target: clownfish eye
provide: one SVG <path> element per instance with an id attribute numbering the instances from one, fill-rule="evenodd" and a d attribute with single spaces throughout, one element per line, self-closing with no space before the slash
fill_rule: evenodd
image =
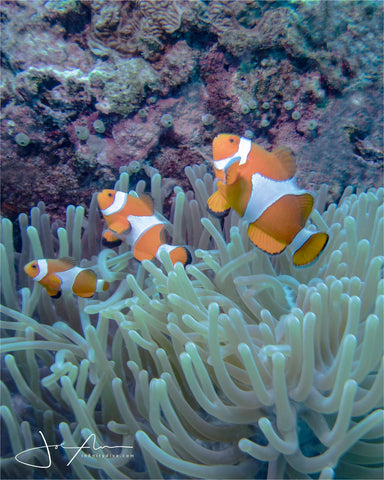
<path id="1" fill-rule="evenodd" d="M 31 267 L 35 269 L 37 268 L 37 265 L 36 264 L 32 264 Z"/>
<path id="2" fill-rule="evenodd" d="M 108 193 L 108 197 L 112 197 L 112 193 Z"/>
<path id="3" fill-rule="evenodd" d="M 229 139 L 230 143 L 233 143 L 235 141 L 233 140 L 235 139 L 231 138 Z"/>

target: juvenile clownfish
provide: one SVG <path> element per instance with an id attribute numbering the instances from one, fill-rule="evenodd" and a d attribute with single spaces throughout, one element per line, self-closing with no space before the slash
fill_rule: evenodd
<path id="1" fill-rule="evenodd" d="M 150 196 L 143 194 L 139 198 L 120 191 L 110 190 L 104 190 L 97 195 L 98 203 L 102 214 L 109 228 L 103 233 L 103 244 L 106 246 L 116 246 L 120 244 L 122 240 L 127 241 L 132 247 L 133 254 L 136 259 L 140 261 L 146 259 L 151 260 L 155 257 L 160 259 L 160 252 L 164 249 L 168 251 L 173 265 L 178 261 L 185 265 L 191 262 L 191 254 L 185 247 L 179 246 L 172 246 L 164 243 L 164 235 L 163 233 L 165 222 L 158 217 L 154 211 L 153 202 Z"/>
<path id="2" fill-rule="evenodd" d="M 247 232 L 250 239 L 258 248 L 272 255 L 280 253 L 290 244 L 293 253 L 293 262 L 295 266 L 302 266 L 313 262 L 325 248 L 329 237 L 327 233 L 310 231 L 304 227 L 313 207 L 313 196 L 308 192 L 298 188 L 294 179 L 296 171 L 296 163 L 291 151 L 285 147 L 278 147 L 270 153 L 246 138 L 228 134 L 219 134 L 213 141 L 213 168 L 218 181 L 218 189 L 208 200 L 208 211 L 218 217 L 224 217 L 232 207 L 249 224 Z"/>
<path id="3" fill-rule="evenodd" d="M 69 291 L 78 296 L 88 298 L 93 296 L 95 292 L 104 291 L 108 289 L 109 285 L 105 280 L 99 279 L 94 271 L 88 268 L 81 268 L 75 265 L 73 259 L 69 258 L 62 258 L 58 259 L 43 259 L 33 260 L 24 266 L 24 270 L 33 280 L 38 282 L 46 289 L 48 294 L 54 298 L 60 298 L 62 291 Z"/>

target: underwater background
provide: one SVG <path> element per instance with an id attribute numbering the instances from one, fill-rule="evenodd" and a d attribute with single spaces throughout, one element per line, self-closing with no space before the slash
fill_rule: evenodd
<path id="1" fill-rule="evenodd" d="M 0 245 L 2 355 L 1 364 L 1 478 L 253 478 L 383 478 L 383 400 L 383 1 L 331 0 L 1 0 L 1 16 L 1 224 Z M 330 241 L 317 262 L 300 270 L 293 266 L 289 251 L 272 258 L 250 243 L 245 225 L 234 211 L 222 220 L 210 216 L 205 204 L 217 187 L 211 164 L 213 139 L 222 132 L 245 136 L 269 151 L 284 144 L 296 154 L 298 187 L 312 191 L 316 199 L 309 227 L 329 231 Z M 167 229 L 171 245 L 188 245 L 193 262 L 185 268 L 163 255 L 160 260 L 137 262 L 127 243 L 113 249 L 102 247 L 103 221 L 94 195 L 107 187 L 136 194 L 151 193 L 157 214 L 169 222 Z M 110 289 L 85 300 L 69 293 L 56 300 L 24 273 L 23 265 L 36 258 L 69 257 L 110 283 Z"/>

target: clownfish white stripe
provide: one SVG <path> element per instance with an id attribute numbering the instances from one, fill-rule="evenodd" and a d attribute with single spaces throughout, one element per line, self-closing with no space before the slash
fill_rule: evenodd
<path id="1" fill-rule="evenodd" d="M 252 192 L 246 209 L 243 218 L 251 224 L 255 221 L 263 214 L 265 210 L 282 197 L 286 195 L 301 195 L 308 192 L 298 189 L 298 188 L 294 179 L 279 181 L 273 180 L 263 176 L 258 173 L 252 174 Z"/>
<path id="2" fill-rule="evenodd" d="M 248 155 L 250 151 L 252 146 L 252 142 L 249 138 L 241 137 L 240 140 L 237 155 L 241 157 L 241 159 L 239 165 L 241 165 L 245 164 L 248 158 Z"/>
<path id="3" fill-rule="evenodd" d="M 37 274 L 34 278 L 34 281 L 38 282 L 40 281 L 47 275 L 48 271 L 48 263 L 46 259 L 39 259 L 38 261 L 37 259 L 37 264 L 39 271 L 38 276 Z"/>
<path id="4" fill-rule="evenodd" d="M 214 167 L 219 170 L 224 170 L 224 171 L 228 169 L 230 165 L 240 159 L 239 165 L 245 164 L 248 158 L 248 155 L 251 149 L 252 145 L 251 140 L 243 137 L 241 137 L 238 148 L 237 152 L 230 157 L 224 158 L 226 159 L 218 160 L 214 161 Z"/>
<path id="5" fill-rule="evenodd" d="M 73 289 L 73 285 L 77 276 L 83 269 L 79 267 L 76 266 L 68 270 L 59 272 L 55 272 L 55 274 L 61 281 L 61 289 L 63 290 L 67 290 L 72 291 Z"/>
<path id="6" fill-rule="evenodd" d="M 144 216 L 128 215 L 126 219 L 130 222 L 131 229 L 129 233 L 129 238 L 130 244 L 134 247 L 138 239 L 147 231 L 156 225 L 163 224 L 165 223 L 155 215 L 148 216 Z"/>
<path id="7" fill-rule="evenodd" d="M 221 170 L 225 172 L 230 166 L 231 165 L 241 159 L 241 157 L 237 156 L 234 155 L 234 156 L 226 158 L 226 159 L 215 161 L 214 165 L 217 170 Z"/>
<path id="8" fill-rule="evenodd" d="M 127 197 L 127 193 L 121 192 L 122 191 L 117 191 L 113 202 L 110 206 L 103 210 L 101 210 L 102 214 L 108 216 L 116 213 L 123 209 L 125 205 Z"/>

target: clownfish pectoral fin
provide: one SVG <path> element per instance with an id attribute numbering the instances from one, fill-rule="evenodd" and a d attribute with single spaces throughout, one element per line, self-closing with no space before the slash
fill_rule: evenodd
<path id="1" fill-rule="evenodd" d="M 54 299 L 60 298 L 61 294 L 61 290 L 57 291 L 58 290 L 49 289 L 51 288 L 46 287 L 46 290 L 48 294 L 51 298 L 56 298 Z"/>
<path id="2" fill-rule="evenodd" d="M 229 166 L 226 172 L 226 182 L 224 182 L 228 185 L 230 185 L 234 184 L 239 177 L 239 161 L 236 161 Z"/>
<path id="3" fill-rule="evenodd" d="M 321 232 L 316 232 L 309 236 L 309 238 L 305 241 L 301 247 L 296 250 L 293 256 L 293 262 L 295 266 L 305 266 L 311 263 L 317 259 L 320 254 L 324 249 L 328 241 L 329 237 L 327 233 Z"/>
<path id="4" fill-rule="evenodd" d="M 110 247 L 115 247 L 119 246 L 122 242 L 122 240 L 114 236 L 114 235 L 111 230 L 106 230 L 103 235 L 102 240 L 102 242 L 103 246 Z"/>
<path id="5" fill-rule="evenodd" d="M 51 274 L 46 276 L 44 280 L 43 286 L 45 286 L 47 290 L 51 290 L 56 293 L 61 290 L 62 281 L 58 276 L 53 273 Z"/>
<path id="6" fill-rule="evenodd" d="M 191 263 L 192 259 L 191 253 L 190 252 L 187 248 L 180 246 L 179 246 L 170 251 L 169 255 L 173 265 L 177 262 L 181 262 L 184 266 Z"/>
<path id="7" fill-rule="evenodd" d="M 231 206 L 226 199 L 222 194 L 220 190 L 215 191 L 208 199 L 207 204 L 207 208 L 209 212 L 214 216 L 219 218 L 224 217 L 229 213 Z"/>
<path id="8" fill-rule="evenodd" d="M 271 152 L 280 168 L 279 167 L 280 173 L 278 180 L 287 180 L 291 178 L 295 175 L 297 167 L 296 166 L 296 162 L 292 150 L 287 147 L 283 146 L 279 146 Z"/>
<path id="9" fill-rule="evenodd" d="M 250 239 L 257 247 L 267 253 L 272 255 L 281 253 L 285 249 L 287 245 L 286 243 L 277 240 L 265 232 L 254 223 L 249 224 L 247 232 Z"/>
<path id="10" fill-rule="evenodd" d="M 121 218 L 108 225 L 108 230 L 111 231 L 111 234 L 119 235 L 120 234 L 128 234 L 131 229 L 131 225 L 130 223 L 127 219 Z"/>

